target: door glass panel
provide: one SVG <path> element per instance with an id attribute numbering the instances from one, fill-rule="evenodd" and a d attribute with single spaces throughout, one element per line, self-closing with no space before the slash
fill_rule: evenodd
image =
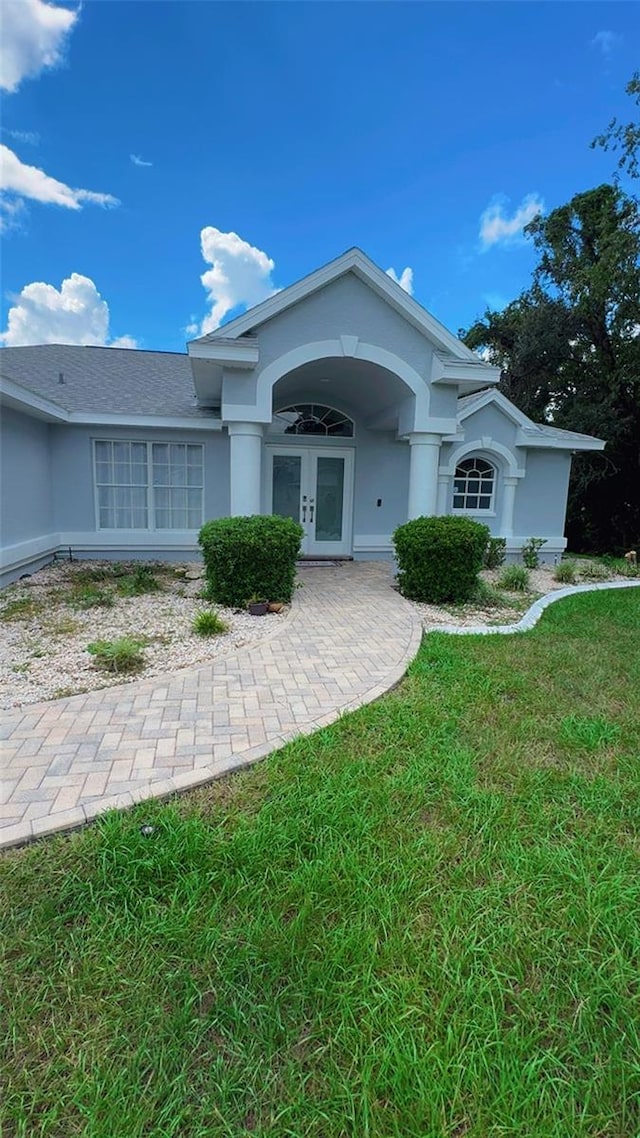
<path id="1" fill-rule="evenodd" d="M 318 457 L 317 462 L 316 512 L 315 541 L 335 542 L 342 540 L 344 472 L 345 462 L 342 457 Z"/>
<path id="2" fill-rule="evenodd" d="M 272 510 L 273 514 L 291 518 L 296 522 L 300 521 L 301 468 L 302 462 L 300 455 L 282 455 L 274 454 L 273 459 L 273 499 Z"/>

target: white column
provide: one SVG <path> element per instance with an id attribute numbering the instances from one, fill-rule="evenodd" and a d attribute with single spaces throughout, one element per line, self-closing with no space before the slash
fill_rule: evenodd
<path id="1" fill-rule="evenodd" d="M 500 535 L 504 537 L 509 537 L 513 535 L 515 497 L 518 480 L 515 476 L 506 476 L 503 480 L 503 495 L 502 510 L 500 528 Z"/>
<path id="2" fill-rule="evenodd" d="M 233 422 L 228 424 L 228 431 L 230 439 L 230 516 L 241 516 L 261 513 L 262 424 L 257 423 Z"/>
<path id="3" fill-rule="evenodd" d="M 408 520 L 425 515 L 432 515 L 436 513 L 440 448 L 441 436 L 436 434 L 417 432 L 409 434 L 410 452 L 410 462 L 408 508 Z"/>

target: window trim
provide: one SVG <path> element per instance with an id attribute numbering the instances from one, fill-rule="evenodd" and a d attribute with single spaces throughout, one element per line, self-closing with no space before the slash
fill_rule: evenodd
<path id="1" fill-rule="evenodd" d="M 205 493 L 205 463 L 204 444 L 199 442 L 187 442 L 163 438 L 144 439 L 138 437 L 124 438 L 92 437 L 92 470 L 94 505 L 94 522 L 96 532 L 116 534 L 152 533 L 165 534 L 196 534 L 205 519 L 204 501 Z M 146 504 L 148 525 L 144 529 L 136 528 L 102 527 L 100 523 L 100 511 L 97 472 L 97 443 L 117 443 L 140 444 L 146 446 L 147 478 L 147 500 Z M 198 487 L 190 487 L 201 491 L 200 520 L 198 527 L 194 529 L 186 529 L 159 527 L 155 524 L 156 511 L 153 478 L 153 444 L 167 445 L 194 446 L 200 449 L 202 460 L 202 484 Z"/>
<path id="2" fill-rule="evenodd" d="M 499 471 L 497 464 L 489 458 L 477 453 L 463 455 L 456 463 L 452 477 L 452 487 L 451 510 L 453 514 L 460 515 L 486 517 L 496 517 L 496 499 Z M 490 506 L 485 508 L 478 507 L 474 508 L 465 506 L 457 507 L 453 505 L 456 496 L 455 484 L 458 470 L 465 462 L 474 462 L 479 459 L 487 464 L 493 469 L 493 474 Z M 468 483 L 469 472 L 465 472 L 465 477 Z M 487 495 L 479 492 L 478 497 Z M 465 497 L 469 496 L 465 490 Z"/>

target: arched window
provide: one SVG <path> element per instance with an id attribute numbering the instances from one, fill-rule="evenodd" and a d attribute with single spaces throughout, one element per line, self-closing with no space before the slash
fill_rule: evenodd
<path id="1" fill-rule="evenodd" d="M 493 510 L 496 479 L 496 468 L 485 459 L 474 457 L 461 461 L 456 468 L 454 482 L 453 507 L 455 510 L 476 511 L 488 511 Z"/>
<path id="2" fill-rule="evenodd" d="M 317 436 L 351 438 L 354 434 L 354 424 L 352 419 L 340 411 L 324 405 L 302 403 L 283 408 L 275 413 L 271 426 L 274 432 L 290 435 L 312 435 Z"/>
<path id="3" fill-rule="evenodd" d="M 296 403 L 292 406 L 283 408 L 272 416 L 271 429 L 277 435 L 319 435 L 332 438 L 353 438 L 353 419 L 332 407 L 326 407 L 319 403 Z"/>

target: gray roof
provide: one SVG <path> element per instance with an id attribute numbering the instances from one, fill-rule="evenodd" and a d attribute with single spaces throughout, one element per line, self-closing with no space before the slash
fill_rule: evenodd
<path id="1" fill-rule="evenodd" d="M 197 407 L 190 362 L 187 354 L 104 347 L 60 345 L 19 346 L 0 349 L 0 369 L 5 377 L 41 397 L 55 403 L 68 412 L 171 416 L 201 418 L 211 413 Z M 62 372 L 64 383 L 58 381 Z"/>

